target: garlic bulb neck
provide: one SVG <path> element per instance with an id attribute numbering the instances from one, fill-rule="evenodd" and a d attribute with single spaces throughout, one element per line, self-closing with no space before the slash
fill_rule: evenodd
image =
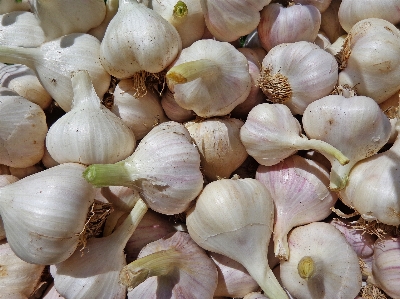
<path id="1" fill-rule="evenodd" d="M 89 182 L 96 187 L 119 186 L 132 186 L 132 174 L 124 167 L 125 163 L 123 162 L 119 162 L 114 164 L 93 164 L 88 167 L 83 173 L 84 178 Z"/>
<path id="2" fill-rule="evenodd" d="M 27 48 L 12 46 L 0 46 L 0 60 L 2 63 L 13 64 L 22 64 L 27 66 L 32 69 L 35 69 L 34 60 L 36 59 L 33 57 L 40 57 L 40 52 L 39 48 Z"/>
<path id="3" fill-rule="evenodd" d="M 298 272 L 301 278 L 307 280 L 313 277 L 315 273 L 315 266 L 316 266 L 312 257 L 308 256 L 305 256 L 299 261 L 298 266 Z"/>
<path id="4" fill-rule="evenodd" d="M 92 105 L 96 107 L 102 106 L 101 105 L 100 101 L 93 87 L 91 79 L 87 71 L 80 70 L 72 73 L 71 78 L 74 96 L 72 104 L 72 108 L 80 104 L 84 104 L 84 103 Z"/>
<path id="5" fill-rule="evenodd" d="M 167 79 L 173 82 L 173 84 L 181 84 L 193 81 L 201 77 L 218 77 L 220 73 L 220 69 L 218 65 L 213 61 L 209 59 L 198 59 L 200 60 L 191 61 L 180 64 L 173 67 L 168 71 L 166 75 Z"/>

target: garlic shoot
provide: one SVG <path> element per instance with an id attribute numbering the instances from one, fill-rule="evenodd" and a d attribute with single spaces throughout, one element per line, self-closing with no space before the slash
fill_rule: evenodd
<path id="1" fill-rule="evenodd" d="M 268 264 L 267 255 L 269 242 L 272 231 L 274 216 L 273 200 L 268 190 L 258 181 L 254 179 L 222 179 L 209 183 L 205 187 L 199 196 L 195 206 L 188 213 L 186 220 L 188 231 L 194 241 L 206 250 L 222 254 L 242 264 L 253 278 L 260 286 L 267 296 L 277 299 L 288 299 L 286 292 L 282 289 Z"/>
<path id="2" fill-rule="evenodd" d="M 94 89 L 89 73 L 83 69 L 72 73 L 71 78 L 74 97 L 73 100 L 71 110 L 56 121 L 50 128 L 46 137 L 46 147 L 53 159 L 59 163 L 74 162 L 88 165 L 98 163 L 115 163 L 124 159 L 131 155 L 135 147 L 136 142 L 135 137 L 131 130 L 125 125 L 121 119 L 101 104 L 101 102 Z"/>

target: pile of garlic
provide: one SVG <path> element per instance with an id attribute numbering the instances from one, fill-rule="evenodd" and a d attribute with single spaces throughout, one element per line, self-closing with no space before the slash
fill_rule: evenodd
<path id="1" fill-rule="evenodd" d="M 400 31 L 396 26 L 400 21 L 400 0 L 274 0 L 105 0 L 70 1 L 60 0 L 0 0 L 0 298 L 132 299 L 145 298 L 186 298 L 353 299 L 400 298 L 400 241 L 399 237 L 400 215 L 400 111 Z"/>

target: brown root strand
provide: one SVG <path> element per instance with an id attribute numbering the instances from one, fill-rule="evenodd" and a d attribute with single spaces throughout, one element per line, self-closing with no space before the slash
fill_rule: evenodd
<path id="1" fill-rule="evenodd" d="M 351 223 L 352 228 L 358 230 L 363 230 L 362 234 L 366 233 L 368 234 L 377 236 L 380 239 L 384 239 L 385 235 L 389 235 L 393 237 L 398 237 L 400 234 L 400 228 L 397 226 L 393 226 L 381 223 L 382 222 L 374 221 L 367 221 L 361 217 L 358 220 Z"/>
<path id="2" fill-rule="evenodd" d="M 382 292 L 379 288 L 374 285 L 370 284 L 366 284 L 368 285 L 363 286 L 360 291 L 360 296 L 366 299 L 390 299 L 390 297 L 389 297 Z"/>

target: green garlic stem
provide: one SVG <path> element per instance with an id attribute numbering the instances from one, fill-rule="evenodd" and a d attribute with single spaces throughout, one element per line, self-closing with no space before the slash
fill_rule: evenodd
<path id="1" fill-rule="evenodd" d="M 174 248 L 170 248 L 172 249 L 158 251 L 144 257 L 138 259 L 127 265 L 121 270 L 120 275 L 120 282 L 127 287 L 134 288 L 148 278 L 154 276 L 163 276 L 167 275 L 176 269 L 180 264 L 182 260 L 182 253 Z"/>
<path id="2" fill-rule="evenodd" d="M 121 161 L 114 164 L 93 164 L 86 168 L 86 169 L 83 173 L 83 177 L 90 183 L 96 187 L 119 186 L 133 187 L 133 181 L 131 177 L 130 173 L 125 166 L 125 162 Z"/>
<path id="3" fill-rule="evenodd" d="M 198 59 L 200 60 L 191 61 L 180 64 L 173 67 L 167 72 L 166 76 L 169 82 L 176 84 L 181 84 L 189 82 L 201 77 L 214 77 L 220 73 L 220 69 L 218 65 L 214 61 L 207 59 Z"/>

